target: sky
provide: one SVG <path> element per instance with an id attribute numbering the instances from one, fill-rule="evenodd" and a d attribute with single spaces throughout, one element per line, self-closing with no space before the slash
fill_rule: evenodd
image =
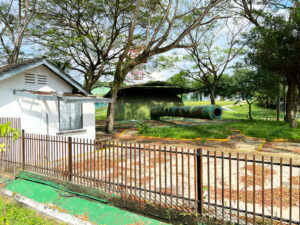
<path id="1" fill-rule="evenodd" d="M 137 83 L 140 83 L 144 81 L 153 80 L 165 81 L 171 77 L 175 74 L 179 72 L 179 70 L 171 70 L 166 70 L 158 71 L 153 71 L 145 80 L 141 81 L 137 81 Z M 185 50 L 180 50 L 176 49 L 171 51 L 164 54 L 165 56 L 172 55 L 176 52 L 176 54 L 181 55 L 186 54 Z M 224 41 L 226 40 L 226 36 L 219 35 L 222 37 L 218 39 L 216 45 L 222 48 L 223 46 Z M 276 14 L 284 15 L 288 15 L 288 10 L 286 9 L 280 9 L 276 11 Z M 291 0 L 280 0 L 280 3 L 287 6 L 292 6 L 292 4 Z M 242 56 L 241 56 L 232 61 L 229 67 L 239 61 L 243 60 Z M 253 25 L 249 23 L 249 27 L 248 25 L 245 29 L 245 31 L 247 31 L 253 27 Z M 231 70 L 227 68 L 226 72 L 230 75 L 231 74 Z M 240 18 L 245 23 L 249 22 L 245 19 Z M 189 65 L 184 65 L 188 68 Z M 191 62 L 190 66 L 192 66 Z M 226 32 L 225 29 L 224 32 Z M 233 23 L 235 22 L 230 22 Z"/>
<path id="2" fill-rule="evenodd" d="M 146 75 L 143 80 L 139 80 L 134 83 L 139 83 L 151 80 L 157 80 L 164 81 L 168 79 L 173 75 L 179 72 L 180 71 L 175 69 L 173 70 L 167 69 L 169 70 L 161 70 L 163 71 L 155 70 L 151 71 L 151 73 Z M 26 52 L 28 56 L 37 55 L 41 56 L 39 55 L 43 54 L 43 48 L 38 45 L 34 44 L 31 43 L 30 45 L 26 45 L 22 48 L 23 52 Z M 166 53 L 164 53 L 165 56 L 172 55 L 176 54 L 181 55 L 185 54 L 185 50 L 180 49 L 180 50 L 176 49 L 170 51 Z M 80 78 L 79 74 L 75 72 L 71 72 L 71 75 L 75 78 L 80 82 L 84 81 Z M 225 35 L 224 37 L 219 39 L 217 44 L 221 47 L 222 47 L 222 41 L 223 43 L 225 39 Z M 288 0 L 281 0 L 281 3 L 288 5 L 292 1 Z M 185 68 L 187 68 L 193 64 L 191 64 L 185 63 Z M 283 10 L 279 10 L 279 13 L 286 13 L 286 10 L 282 9 Z"/>

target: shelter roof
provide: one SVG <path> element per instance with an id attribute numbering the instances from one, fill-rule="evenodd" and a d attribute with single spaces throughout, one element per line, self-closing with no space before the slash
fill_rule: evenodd
<path id="1" fill-rule="evenodd" d="M 135 95 L 148 94 L 161 94 L 176 95 L 186 93 L 195 92 L 195 90 L 191 88 L 186 88 L 178 86 L 175 85 L 168 82 L 162 81 L 153 81 L 145 83 L 139 84 L 124 87 L 119 90 L 118 95 L 119 97 L 125 95 L 132 95 L 137 94 Z M 103 97 L 107 97 L 110 96 L 111 92 L 110 92 Z"/>

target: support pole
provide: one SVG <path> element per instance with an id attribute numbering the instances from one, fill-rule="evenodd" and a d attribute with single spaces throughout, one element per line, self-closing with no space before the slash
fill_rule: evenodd
<path id="1" fill-rule="evenodd" d="M 197 149 L 197 197 L 198 197 L 197 201 L 197 205 L 198 213 L 201 215 L 203 215 L 203 154 L 202 149 Z"/>
<path id="2" fill-rule="evenodd" d="M 26 160 L 25 155 L 25 131 L 26 130 L 22 129 L 21 145 L 22 157 L 22 170 L 25 170 L 26 169 L 26 165 L 25 158 Z"/>
<path id="3" fill-rule="evenodd" d="M 68 137 L 68 181 L 71 182 L 72 180 L 72 137 Z"/>

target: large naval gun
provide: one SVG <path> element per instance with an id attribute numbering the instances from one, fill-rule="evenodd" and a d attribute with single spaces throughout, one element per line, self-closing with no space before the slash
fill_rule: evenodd
<path id="1" fill-rule="evenodd" d="M 222 117 L 223 111 L 221 106 L 215 105 L 206 105 L 204 106 L 183 106 L 163 107 L 155 107 L 151 109 L 151 119 L 159 120 L 161 116 L 180 117 L 197 118 L 204 119 L 208 119 L 213 120 L 218 119 L 222 119 Z"/>

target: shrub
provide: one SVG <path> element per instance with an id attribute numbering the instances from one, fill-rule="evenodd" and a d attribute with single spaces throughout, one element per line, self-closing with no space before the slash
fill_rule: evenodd
<path id="1" fill-rule="evenodd" d="M 138 125 L 137 123 L 138 134 L 141 134 L 148 133 L 150 129 L 150 126 L 144 121 L 139 121 Z"/>

